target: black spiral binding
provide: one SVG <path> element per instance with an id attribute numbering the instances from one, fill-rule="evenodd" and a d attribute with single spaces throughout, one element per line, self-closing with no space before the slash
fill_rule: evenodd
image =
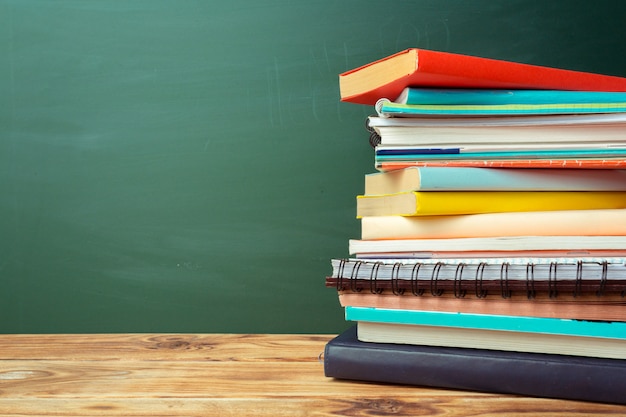
<path id="1" fill-rule="evenodd" d="M 370 122 L 369 117 L 367 117 L 365 123 L 365 127 L 366 129 L 369 133 L 369 143 L 372 148 L 376 148 L 377 146 L 381 144 L 381 139 L 380 135 L 376 132 L 374 128 L 370 126 Z"/>
<path id="2" fill-rule="evenodd" d="M 432 296 L 438 297 L 442 295 L 443 295 L 444 291 L 443 289 L 438 289 L 437 286 L 438 279 L 439 273 L 444 263 L 440 262 L 439 262 L 435 264 L 431 277 L 430 286 L 430 291 Z"/>
<path id="3" fill-rule="evenodd" d="M 351 272 L 350 281 L 350 288 L 352 292 L 359 292 L 363 289 L 359 287 L 358 286 L 358 282 L 357 278 L 358 276 L 358 272 L 360 268 L 363 263 L 362 261 L 357 261 L 357 262 L 354 266 Z"/>
<path id="4" fill-rule="evenodd" d="M 339 263 L 337 278 L 336 288 L 338 291 L 343 289 L 344 287 L 343 283 L 344 277 L 344 271 L 347 260 L 345 259 L 341 259 Z"/>
<path id="5" fill-rule="evenodd" d="M 383 288 L 378 287 L 377 284 L 377 277 L 379 269 L 382 264 L 382 262 L 376 262 L 373 266 L 371 271 L 370 274 L 370 292 L 373 294 L 380 294 L 383 292 Z"/>
<path id="6" fill-rule="evenodd" d="M 548 284 L 549 290 L 549 298 L 553 299 L 558 297 L 557 280 L 557 271 L 558 263 L 554 262 L 551 262 L 549 268 Z"/>
<path id="7" fill-rule="evenodd" d="M 458 298 L 466 297 L 467 291 L 466 284 L 468 280 L 462 278 L 467 266 L 464 262 L 457 264 L 453 282 L 447 281 L 444 289 L 440 283 L 441 268 L 452 266 L 443 262 L 433 263 L 430 278 L 420 279 L 419 274 L 425 263 L 419 262 L 409 265 L 399 262 L 393 263 L 391 271 L 391 280 L 382 280 L 377 277 L 384 262 L 379 261 L 371 263 L 365 260 L 355 260 L 343 259 L 339 262 L 335 285 L 338 290 L 348 289 L 353 292 L 361 292 L 369 282 L 369 289 L 372 294 L 380 294 L 390 288 L 393 294 L 399 296 L 405 294 L 408 287 L 414 296 L 422 296 L 428 284 L 431 296 L 440 297 L 446 289 L 451 288 L 454 296 Z M 595 294 L 599 297 L 603 296 L 607 291 L 619 291 L 622 297 L 626 297 L 626 286 L 620 288 L 615 285 L 622 285 L 622 281 L 610 282 L 608 275 L 608 261 L 596 263 L 601 267 L 601 276 Z M 517 281 L 511 286 L 509 280 L 509 262 L 502 262 L 500 266 L 500 274 L 498 282 L 501 297 L 506 299 L 512 297 L 513 289 L 517 290 L 522 288 Z M 575 279 L 566 278 L 568 288 L 573 288 L 571 295 L 575 298 L 590 290 L 589 284 L 585 284 L 582 261 L 577 261 Z M 558 298 L 560 291 L 560 287 L 565 281 L 559 282 L 559 262 L 551 262 L 549 266 L 547 284 L 547 291 L 550 298 Z M 483 278 L 485 269 L 490 264 L 486 262 L 477 263 L 474 281 L 474 293 L 477 298 L 486 298 L 489 291 L 483 287 L 484 283 Z M 526 265 L 525 288 L 527 299 L 535 299 L 537 292 L 536 288 L 535 265 L 529 261 Z M 359 273 L 364 264 L 371 265 L 369 272 L 369 280 L 359 277 Z M 401 278 L 401 269 L 411 267 L 410 279 Z M 350 262 L 352 266 L 348 279 L 346 272 L 346 266 Z"/>
<path id="8" fill-rule="evenodd" d="M 402 265 L 401 263 L 395 263 L 393 266 L 391 276 L 391 281 L 392 291 L 394 295 L 403 295 L 405 291 L 404 288 L 400 288 L 399 283 L 399 272 Z"/>
<path id="9" fill-rule="evenodd" d="M 505 299 L 509 298 L 513 295 L 509 288 L 508 277 L 508 273 L 509 263 L 507 262 L 501 263 L 500 276 L 501 297 Z"/>
<path id="10" fill-rule="evenodd" d="M 411 273 L 411 277 L 410 281 L 411 285 L 411 291 L 413 295 L 418 296 L 422 296 L 424 292 L 424 289 L 419 287 L 419 281 L 418 274 L 419 276 L 419 271 L 422 265 L 422 263 L 416 263 L 413 267 Z"/>
<path id="11" fill-rule="evenodd" d="M 462 288 L 462 277 L 463 271 L 466 265 L 465 263 L 458 263 L 455 273 L 453 290 L 455 298 L 464 298 L 467 292 L 466 290 Z"/>
<path id="12" fill-rule="evenodd" d="M 477 267 L 475 281 L 475 294 L 477 298 L 485 298 L 488 294 L 487 290 L 482 289 L 482 284 L 484 269 L 487 265 L 487 263 L 481 261 Z"/>
<path id="13" fill-rule="evenodd" d="M 576 276 L 575 281 L 575 285 L 572 296 L 575 298 L 581 295 L 582 295 L 583 270 L 583 265 L 582 261 L 578 261 L 577 264 Z"/>

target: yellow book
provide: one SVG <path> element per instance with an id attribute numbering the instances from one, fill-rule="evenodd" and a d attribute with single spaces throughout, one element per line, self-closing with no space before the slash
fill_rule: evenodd
<path id="1" fill-rule="evenodd" d="M 601 192 L 597 191 L 578 192 L 556 191 L 444 191 L 428 192 L 413 191 L 392 194 L 376 195 L 357 195 L 357 217 L 374 216 L 417 216 L 470 214 L 487 213 L 574 210 L 611 209 L 626 208 L 626 192 L 612 191 Z"/>

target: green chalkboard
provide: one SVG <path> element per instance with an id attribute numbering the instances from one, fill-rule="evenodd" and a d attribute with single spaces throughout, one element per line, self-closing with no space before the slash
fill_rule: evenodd
<path id="1" fill-rule="evenodd" d="M 408 47 L 419 47 L 626 76 L 625 17 L 626 3 L 619 1 L 347 1 L 71 0 L 0 0 L 0 333 L 67 332 L 336 332 L 346 327 L 334 290 L 323 287 L 332 257 L 347 257 L 347 240 L 360 234 L 353 197 L 362 190 L 363 174 L 373 171 L 373 156 L 362 122 L 373 109 L 339 102 L 337 74 Z"/>

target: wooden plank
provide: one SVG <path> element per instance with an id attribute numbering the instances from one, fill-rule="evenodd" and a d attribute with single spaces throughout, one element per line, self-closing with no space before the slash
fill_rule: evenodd
<path id="1" fill-rule="evenodd" d="M 0 415 L 5 416 L 193 416 L 357 416 L 384 415 L 413 416 L 511 416 L 516 415 L 575 416 L 626 415 L 626 407 L 622 406 L 458 391 L 335 380 L 324 376 L 323 365 L 318 358 L 326 341 L 333 336 L 279 335 L 176 335 L 137 334 L 129 335 L 0 335 Z"/>
<path id="2" fill-rule="evenodd" d="M 227 398 L 233 395 L 264 397 L 305 396 L 326 391 L 329 385 L 323 374 L 322 365 L 317 363 L 281 362 L 272 361 L 251 363 L 243 361 L 220 362 L 212 361 L 187 363 L 179 361 L 175 362 L 113 361 L 100 362 L 96 361 L 45 361 L 0 361 L 0 391 L 9 390 L 12 395 L 25 395 L 35 397 L 115 397 L 166 397 L 174 394 L 180 398 L 200 396 L 204 397 Z M 341 389 L 336 389 L 327 396 L 340 396 L 344 394 Z M 343 385 L 349 393 L 350 386 Z"/>
<path id="3" fill-rule="evenodd" d="M 503 415 L 529 407 L 540 413 L 553 412 L 557 415 L 603 415 L 626 411 L 626 407 L 499 395 L 342 381 L 325 378 L 321 369 L 313 364 L 290 363 L 281 365 L 273 362 L 251 364 L 244 362 L 215 362 L 186 364 L 178 362 L 87 362 L 77 363 L 66 361 L 3 361 L 0 365 L 0 414 L 6 416 L 19 409 L 19 415 L 53 415 L 71 405 L 72 415 L 153 415 L 156 410 L 164 412 L 175 404 L 185 404 L 177 410 L 188 416 L 190 404 L 194 404 L 199 415 L 225 415 L 226 410 L 238 410 L 239 415 L 262 415 L 258 409 L 267 410 L 267 415 L 274 415 L 269 410 L 326 410 L 326 415 L 368 415 L 363 412 L 394 410 L 397 415 L 439 415 L 445 411 L 446 415 L 461 415 L 469 409 L 482 415 Z M 417 410 L 430 409 L 434 414 L 416 414 Z M 214 410 L 216 414 L 207 414 L 207 410 Z M 59 406 L 50 406 L 55 400 Z M 177 401 L 162 402 L 169 398 Z"/>
<path id="4" fill-rule="evenodd" d="M 342 398 L 352 396 L 357 386 L 361 395 L 379 395 L 380 384 L 336 380 L 324 377 L 322 365 L 317 363 L 298 363 L 262 362 L 251 364 L 247 362 L 195 362 L 191 364 L 162 361 L 153 363 L 139 361 L 107 362 L 85 361 L 78 363 L 71 361 L 46 361 L 0 361 L 0 398 L 16 396 L 27 396 L 35 398 L 90 398 L 96 396 L 102 398 L 162 398 L 174 395 L 179 398 L 231 398 L 235 396 L 250 398 L 309 397 Z M 413 387 L 398 386 L 393 388 L 394 395 L 412 395 L 415 391 Z M 458 395 L 456 391 L 444 391 L 449 395 Z"/>
<path id="5" fill-rule="evenodd" d="M 344 399 L 309 398 L 265 399 L 211 399 L 197 398 L 180 400 L 175 398 L 149 399 L 108 399 L 98 400 L 76 399 L 40 399 L 34 401 L 27 399 L 0 400 L 0 411 L 4 417 L 44 416 L 73 417 L 126 416 L 131 417 L 185 416 L 192 417 L 233 416 L 279 417 L 284 416 L 379 416 L 383 415 L 404 416 L 442 416 L 451 417 L 470 416 L 493 417 L 519 416 L 568 417 L 624 415 L 624 410 L 607 405 L 521 398 L 492 398 L 439 395 L 437 391 L 417 390 L 416 394 L 405 398 L 379 396 L 365 397 L 352 397 Z"/>
<path id="6" fill-rule="evenodd" d="M 262 361 L 279 358 L 284 361 L 316 360 L 323 351 L 326 342 L 335 336 L 329 335 L 287 335 L 235 334 L 93 334 L 62 335 L 53 334 L 49 335 L 0 335 L 0 359 L 37 359 L 106 360 L 136 360 L 205 361 L 209 360 Z"/>

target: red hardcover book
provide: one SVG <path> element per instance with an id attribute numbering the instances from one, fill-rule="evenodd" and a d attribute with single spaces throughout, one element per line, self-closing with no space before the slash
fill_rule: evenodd
<path id="1" fill-rule="evenodd" d="M 554 68 L 431 50 L 411 48 L 339 75 L 340 95 L 342 101 L 369 105 L 374 105 L 379 98 L 395 100 L 406 87 L 520 89 L 543 89 L 589 91 L 626 91 L 626 78 L 578 71 Z"/>

